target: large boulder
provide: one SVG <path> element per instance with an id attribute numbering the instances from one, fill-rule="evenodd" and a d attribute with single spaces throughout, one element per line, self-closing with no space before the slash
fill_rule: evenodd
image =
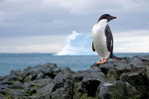
<path id="1" fill-rule="evenodd" d="M 129 83 L 120 81 L 115 81 L 113 82 L 106 82 L 102 83 L 99 87 L 99 98 L 104 99 L 139 99 L 140 95 L 135 88 L 136 87 L 131 86 Z"/>

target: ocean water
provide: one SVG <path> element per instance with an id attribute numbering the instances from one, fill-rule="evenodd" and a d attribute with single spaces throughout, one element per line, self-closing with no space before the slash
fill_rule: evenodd
<path id="1" fill-rule="evenodd" d="M 2 53 L 4 54 L 0 54 L 0 75 L 4 75 L 8 74 L 11 70 L 16 70 L 21 69 L 21 70 L 29 66 L 35 66 L 39 64 L 51 63 L 55 63 L 60 67 L 69 67 L 73 70 L 75 71 L 87 69 L 94 63 L 98 60 L 98 57 L 94 55 L 92 56 L 83 55 L 71 56 L 58 56 L 46 53 L 44 54 L 39 53 L 29 54 L 12 54 Z M 120 53 L 115 55 L 123 57 L 127 56 L 132 57 L 132 56 L 136 56 L 149 55 L 148 53 Z"/>

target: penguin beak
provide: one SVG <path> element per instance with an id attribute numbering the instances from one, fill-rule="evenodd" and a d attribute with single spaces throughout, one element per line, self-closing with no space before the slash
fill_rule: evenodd
<path id="1" fill-rule="evenodd" d="M 111 16 L 111 20 L 116 19 L 118 18 L 114 16 Z"/>

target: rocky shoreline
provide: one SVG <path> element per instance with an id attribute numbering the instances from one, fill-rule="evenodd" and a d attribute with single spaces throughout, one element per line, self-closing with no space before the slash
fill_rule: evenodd
<path id="1" fill-rule="evenodd" d="M 123 60 L 117 61 L 110 61 L 106 64 L 100 65 L 93 64 L 90 69 L 81 71 L 75 72 L 68 68 L 60 68 L 55 64 L 48 64 L 40 65 L 33 67 L 29 67 L 21 71 L 20 70 L 14 71 L 10 71 L 12 72 L 8 75 L 0 77 L 0 99 L 149 99 L 149 56 L 136 56 L 131 58 L 127 57 L 122 59 Z"/>

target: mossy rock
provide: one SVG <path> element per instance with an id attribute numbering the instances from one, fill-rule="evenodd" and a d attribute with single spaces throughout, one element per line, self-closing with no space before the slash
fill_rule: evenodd
<path id="1" fill-rule="evenodd" d="M 136 89 L 128 83 L 127 82 L 117 81 L 116 82 L 110 83 L 105 83 L 101 84 L 100 89 L 99 97 L 102 99 L 140 99 L 140 95 Z"/>

